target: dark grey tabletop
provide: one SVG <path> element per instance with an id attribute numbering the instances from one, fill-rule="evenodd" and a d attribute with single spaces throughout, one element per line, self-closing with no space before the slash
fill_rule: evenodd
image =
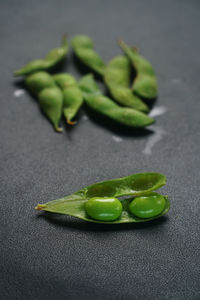
<path id="1" fill-rule="evenodd" d="M 0 94 L 1 116 L 0 120 L 1 162 L 0 174 L 1 204 L 1 242 L 0 247 L 1 299 L 35 299 L 39 300 L 50 299 L 171 299 L 200 299 L 200 243 L 199 232 L 200 220 L 199 216 L 200 118 L 200 87 L 199 83 L 200 65 L 200 1 L 175 0 L 163 1 L 156 0 L 98 1 L 94 0 L 76 1 L 14 1 L 8 0 L 0 2 L 0 27 L 1 51 Z M 142 54 L 148 58 L 154 66 L 159 80 L 159 96 L 152 113 L 158 122 L 146 131 L 139 132 L 121 128 L 95 116 L 84 107 L 78 117 L 78 124 L 70 130 L 65 127 L 63 135 L 55 133 L 48 122 L 42 115 L 37 104 L 23 88 L 23 85 L 12 77 L 12 73 L 30 59 L 43 57 L 50 48 L 59 45 L 61 36 L 65 31 L 71 36 L 78 33 L 88 34 L 94 39 L 97 50 L 106 61 L 121 53 L 115 41 L 121 37 L 129 44 L 138 46 Z M 45 215 L 34 212 L 34 207 L 38 202 L 43 203 L 66 195 L 86 185 L 103 180 L 125 176 L 130 173 L 152 171 L 164 173 L 167 177 L 168 181 L 162 192 L 169 195 L 171 202 L 171 209 L 167 216 L 151 223 L 139 225 L 105 226 L 90 224 L 67 217 Z M 75 65 L 71 52 L 63 69 L 79 78 L 81 74 Z"/>

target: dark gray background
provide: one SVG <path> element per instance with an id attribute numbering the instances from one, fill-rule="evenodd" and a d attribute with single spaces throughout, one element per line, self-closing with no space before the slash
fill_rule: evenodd
<path id="1" fill-rule="evenodd" d="M 96 1 L 92 0 L 76 1 L 9 1 L 0 1 L 0 67 L 0 94 L 1 116 L 0 120 L 1 162 L 0 174 L 1 204 L 1 251 L 0 255 L 1 271 L 1 299 L 186 299 L 200 299 L 199 234 L 200 221 L 199 217 L 200 117 L 200 87 L 199 83 L 200 65 L 200 1 L 173 0 L 165 1 L 155 0 L 125 1 Z M 165 114 L 158 117 L 156 127 L 166 132 L 153 148 L 150 156 L 143 152 L 146 144 L 155 134 L 155 127 L 140 133 L 116 127 L 83 109 L 78 118 L 78 124 L 70 130 L 65 127 L 63 134 L 57 134 L 41 113 L 36 103 L 26 91 L 21 97 L 15 97 L 14 92 L 20 88 L 12 76 L 12 72 L 31 59 L 43 57 L 48 50 L 59 45 L 63 32 L 68 32 L 70 37 L 78 33 L 88 34 L 94 39 L 97 50 L 106 61 L 121 53 L 116 43 L 117 38 L 122 38 L 129 44 L 138 46 L 140 50 L 154 65 L 159 81 L 159 97 L 154 106 L 163 106 L 168 110 Z M 168 181 L 162 192 L 168 194 L 171 201 L 171 209 L 168 216 L 152 223 L 140 225 L 104 226 L 85 223 L 66 217 L 44 216 L 34 211 L 34 207 L 38 202 L 43 203 L 66 195 L 84 186 L 99 181 L 145 171 L 154 171 L 164 173 L 167 177 Z M 74 60 L 71 52 L 64 69 L 79 78 L 81 74 L 74 65 Z M 116 137 L 123 139 L 116 143 Z"/>

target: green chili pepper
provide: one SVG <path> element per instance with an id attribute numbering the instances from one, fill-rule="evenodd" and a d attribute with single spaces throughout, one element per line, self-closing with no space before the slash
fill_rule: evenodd
<path id="1" fill-rule="evenodd" d="M 63 96 L 62 92 L 56 85 L 56 84 L 51 75 L 46 72 L 42 71 L 35 73 L 33 73 L 26 77 L 25 82 L 28 88 L 37 98 L 39 102 L 41 108 L 51 122 L 54 126 L 54 127 L 58 132 L 62 132 L 62 128 L 59 127 L 59 123 L 61 118 L 62 112 L 63 100 Z"/>
<path id="2" fill-rule="evenodd" d="M 85 101 L 91 108 L 100 113 L 121 124 L 133 127 L 145 127 L 154 123 L 156 121 L 145 114 L 139 111 L 129 108 L 122 107 L 118 105 L 110 99 L 102 94 L 95 81 L 94 80 L 93 75 L 89 74 L 81 78 L 79 82 L 80 87 L 83 92 L 83 96 Z"/>
<path id="3" fill-rule="evenodd" d="M 148 112 L 149 110 L 148 106 L 141 100 L 135 95 L 133 93 L 129 87 L 130 73 L 130 64 L 128 59 L 124 56 L 118 56 L 114 58 L 108 63 L 108 64 L 105 69 L 104 76 L 104 80 L 111 94 L 116 101 L 125 106 L 133 108 L 144 112 Z"/>
<path id="4" fill-rule="evenodd" d="M 154 192 L 149 194 L 137 197 L 130 203 L 129 208 L 130 212 L 131 212 L 136 216 L 142 218 L 150 218 L 158 215 L 164 210 L 165 206 L 165 197 Z"/>
<path id="5" fill-rule="evenodd" d="M 72 216 L 91 222 L 115 224 L 121 223 L 144 222 L 157 218 L 167 213 L 170 207 L 170 203 L 167 196 L 163 196 L 165 200 L 165 205 L 159 215 L 154 216 L 147 218 L 136 217 L 130 212 L 129 207 L 132 200 L 132 197 L 143 196 L 147 195 L 153 191 L 158 189 L 166 183 L 166 179 L 164 175 L 157 173 L 140 173 L 138 174 L 134 174 L 126 177 L 100 182 L 84 188 L 66 197 L 42 204 L 37 204 L 36 210 L 42 210 L 54 213 L 64 214 Z M 108 214 L 111 212 L 113 219 L 108 222 L 102 219 L 102 213 L 108 206 Z M 120 215 L 120 206 L 114 198 L 123 197 L 119 199 L 123 209 Z M 103 201 L 102 197 L 106 200 L 105 205 L 102 203 L 102 209 L 98 201 Z M 113 198 L 109 205 L 108 202 L 109 198 Z"/>
<path id="6" fill-rule="evenodd" d="M 72 122 L 72 120 L 77 113 L 81 106 L 83 102 L 83 98 L 82 93 L 74 77 L 69 74 L 64 73 L 62 74 L 58 74 L 53 76 L 54 79 L 58 86 L 62 89 L 64 98 L 63 101 L 63 112 L 65 117 L 68 124 L 73 125 L 77 122 Z"/>
<path id="7" fill-rule="evenodd" d="M 148 99 L 152 99 L 157 97 L 158 88 L 157 87 L 157 81 L 154 69 L 153 68 L 149 61 L 147 60 L 142 56 L 141 56 L 135 48 L 128 47 L 123 41 L 119 42 L 121 48 L 130 60 L 137 73 L 136 77 L 133 83 L 133 87 L 132 88 L 133 92 L 140 96 Z"/>
<path id="8" fill-rule="evenodd" d="M 61 47 L 52 49 L 46 56 L 44 59 L 40 59 L 34 60 L 25 65 L 24 67 L 14 72 L 15 77 L 16 76 L 20 76 L 27 75 L 34 72 L 42 70 L 48 70 L 53 67 L 57 65 L 60 61 L 62 61 L 67 54 L 68 50 L 68 45 L 66 35 L 64 35 Z"/>
<path id="9" fill-rule="evenodd" d="M 95 52 L 93 42 L 91 38 L 86 35 L 76 35 L 72 40 L 72 46 L 74 51 L 76 55 L 80 60 L 83 63 L 90 68 L 96 72 L 101 75 L 103 75 L 104 71 L 105 65 L 103 61 L 99 55 Z"/>

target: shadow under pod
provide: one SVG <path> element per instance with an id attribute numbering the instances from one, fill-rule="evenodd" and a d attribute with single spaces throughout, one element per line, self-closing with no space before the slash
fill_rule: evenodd
<path id="1" fill-rule="evenodd" d="M 104 224 L 92 223 L 72 217 L 65 215 L 61 215 L 47 212 L 43 212 L 36 216 L 36 218 L 38 218 L 43 219 L 49 223 L 53 224 L 57 227 L 68 228 L 76 229 L 80 231 L 95 232 L 105 232 L 135 230 L 151 230 L 156 227 L 161 225 L 168 221 L 168 217 L 167 216 L 163 216 L 157 219 L 146 222 L 140 223 L 115 224 Z"/>
<path id="2" fill-rule="evenodd" d="M 113 133 L 122 136 L 141 138 L 142 138 L 149 135 L 154 133 L 154 131 L 150 129 L 144 128 L 136 128 L 128 126 L 126 126 L 122 124 L 120 124 L 101 114 L 96 112 L 90 108 L 86 105 L 84 105 L 84 110 L 85 108 L 86 113 L 91 121 L 100 126 L 106 129 L 106 130 L 110 130 Z"/>

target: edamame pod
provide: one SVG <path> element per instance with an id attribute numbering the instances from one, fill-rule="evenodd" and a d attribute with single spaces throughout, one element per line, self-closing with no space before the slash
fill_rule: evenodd
<path id="1" fill-rule="evenodd" d="M 49 73 L 42 71 L 41 71 L 31 74 L 25 78 L 25 83 L 31 93 L 37 96 L 43 89 L 49 87 L 53 87 L 55 86 L 55 82 L 52 77 Z"/>
<path id="2" fill-rule="evenodd" d="M 76 123 L 71 121 L 75 116 L 80 108 L 83 102 L 83 98 L 82 93 L 75 79 L 72 75 L 64 73 L 62 74 L 57 74 L 53 76 L 54 79 L 57 85 L 62 89 L 63 93 L 63 112 L 66 119 L 67 123 L 71 125 L 75 124 Z"/>
<path id="3" fill-rule="evenodd" d="M 40 106 L 43 111 L 54 126 L 54 127 L 57 132 L 62 132 L 62 128 L 59 127 L 59 124 L 62 113 L 63 97 L 63 95 L 60 89 L 59 88 L 55 86 L 56 87 L 49 87 L 44 89 L 39 93 L 38 97 Z"/>
<path id="4" fill-rule="evenodd" d="M 50 74 L 46 72 L 42 71 L 36 73 L 34 73 L 27 76 L 25 80 L 26 85 L 31 92 L 37 97 L 39 103 L 42 110 L 51 122 L 56 130 L 58 132 L 62 132 L 62 128 L 59 127 L 59 123 L 61 118 L 62 113 L 63 99 L 63 95 L 60 89 L 57 87 L 55 82 Z"/>
<path id="5" fill-rule="evenodd" d="M 157 84 L 157 80 L 154 69 L 153 68 L 149 61 L 139 54 L 137 50 L 128 46 L 122 41 L 119 42 L 121 48 L 130 60 L 137 73 L 136 77 L 134 80 L 132 89 L 134 93 L 142 97 L 149 99 L 153 99 L 157 97 L 158 89 Z"/>
<path id="6" fill-rule="evenodd" d="M 36 210 L 42 210 L 54 213 L 64 214 L 72 216 L 91 222 L 112 224 L 129 223 L 144 222 L 152 220 L 161 216 L 167 213 L 170 207 L 170 203 L 167 196 L 160 196 L 164 198 L 164 206 L 161 212 L 155 216 L 145 217 L 139 217 L 134 215 L 130 210 L 130 203 L 132 203 L 134 197 L 147 195 L 153 191 L 158 189 L 166 183 L 166 179 L 164 175 L 157 173 L 140 173 L 136 174 L 133 174 L 129 176 L 97 183 L 83 188 L 75 193 L 60 199 L 37 205 Z M 104 210 L 108 213 L 111 212 L 113 220 L 103 220 L 102 214 Z M 103 199 L 107 200 L 112 198 L 111 203 L 102 203 Z M 120 201 L 122 206 L 122 213 L 121 210 L 118 201 Z M 103 207 L 98 204 L 101 202 Z M 106 205 L 109 210 L 106 211 Z M 120 197 L 120 199 L 115 199 Z"/>
<path id="7" fill-rule="evenodd" d="M 86 35 L 76 35 L 72 40 L 72 46 L 74 51 L 76 55 L 80 60 L 83 63 L 90 68 L 96 72 L 101 75 L 103 75 L 104 71 L 105 65 L 103 61 L 99 55 L 95 52 L 93 42 L 91 38 Z"/>
<path id="8" fill-rule="evenodd" d="M 67 54 L 68 50 L 68 45 L 66 35 L 64 35 L 62 40 L 62 44 L 61 47 L 52 49 L 52 50 L 48 52 L 44 59 L 37 59 L 32 61 L 27 64 L 22 68 L 14 72 L 14 75 L 17 76 L 22 76 L 27 75 L 34 72 L 42 70 L 48 70 L 53 67 L 57 65 L 60 61 L 62 61 Z"/>
<path id="9" fill-rule="evenodd" d="M 104 76 L 104 80 L 112 96 L 116 101 L 125 106 L 133 108 L 140 111 L 146 112 L 150 111 L 147 105 L 135 95 L 133 93 L 129 87 L 130 73 L 130 64 L 128 58 L 124 56 L 118 56 L 114 58 L 107 64 L 107 65 L 105 69 Z"/>
<path id="10" fill-rule="evenodd" d="M 79 82 L 80 87 L 83 92 L 83 96 L 85 101 L 91 108 L 100 113 L 117 122 L 127 126 L 142 128 L 154 124 L 155 120 L 143 113 L 139 111 L 129 108 L 122 107 L 118 105 L 110 99 L 102 94 L 100 90 L 94 80 L 93 75 L 89 74 L 81 78 Z"/>

